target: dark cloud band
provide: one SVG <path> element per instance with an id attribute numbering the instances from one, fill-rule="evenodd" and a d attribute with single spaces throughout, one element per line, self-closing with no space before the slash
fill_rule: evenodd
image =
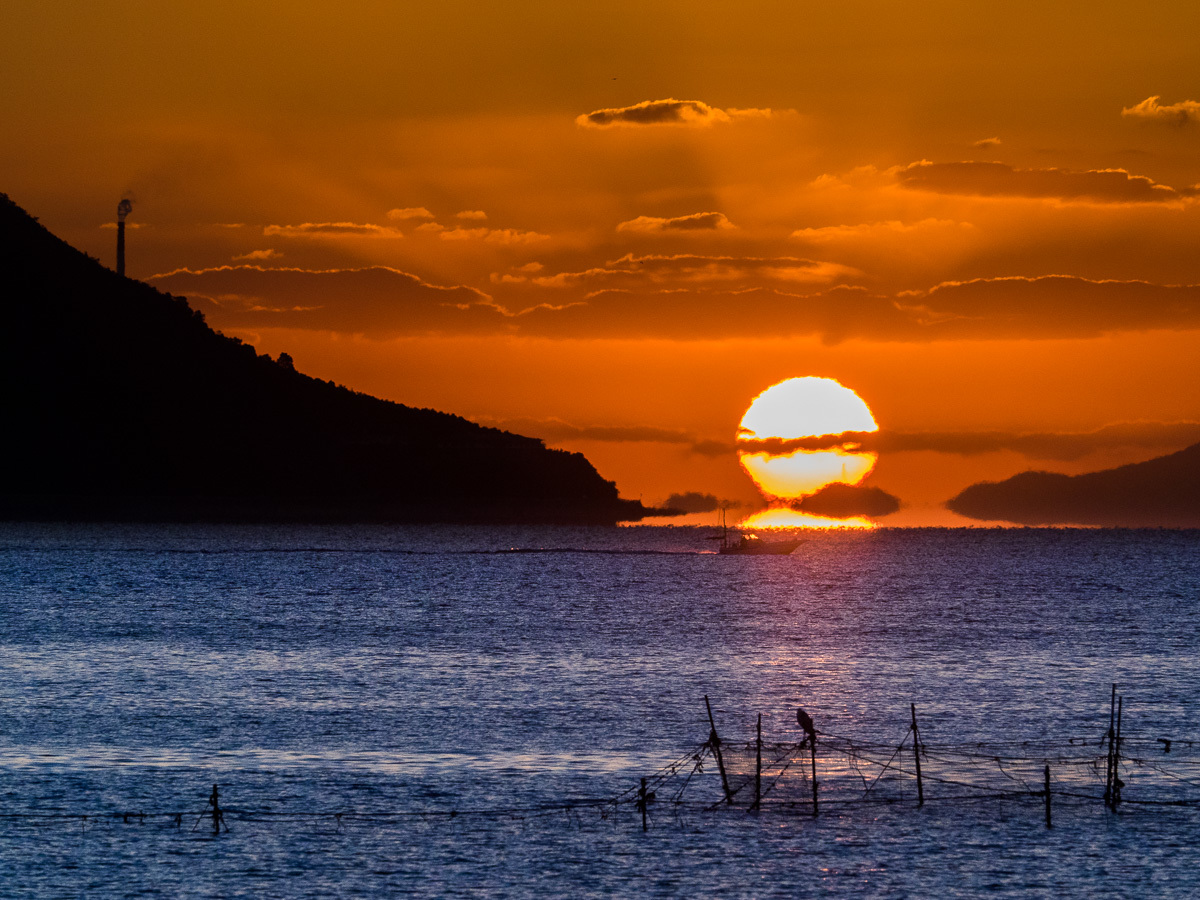
<path id="1" fill-rule="evenodd" d="M 847 267 L 812 260 L 684 256 L 629 257 L 590 271 L 533 277 L 533 284 L 562 289 L 524 295 L 519 303 L 506 305 L 473 287 L 436 285 L 396 269 L 378 266 L 354 269 L 312 270 L 245 265 L 174 271 L 150 279 L 165 289 L 193 297 L 219 327 L 280 327 L 358 333 L 379 337 L 425 334 L 509 334 L 550 338 L 711 340 L 725 338 L 816 336 L 831 344 L 850 339 L 920 342 L 939 340 L 1079 338 L 1153 329 L 1200 330 L 1200 285 L 1163 285 L 1140 281 L 1093 280 L 1067 276 L 1009 277 L 944 283 L 927 290 L 882 296 L 853 285 L 828 285 L 831 280 L 853 276 Z"/>
<path id="2" fill-rule="evenodd" d="M 1176 201 L 1191 193 L 1160 184 L 1145 176 L 1134 175 L 1122 169 L 1091 170 L 1079 172 L 1056 168 L 1036 169 L 1018 169 L 998 162 L 961 162 L 939 163 L 920 161 L 899 170 L 896 176 L 901 185 L 910 189 L 961 195 L 1045 198 L 1102 203 L 1152 203 Z"/>

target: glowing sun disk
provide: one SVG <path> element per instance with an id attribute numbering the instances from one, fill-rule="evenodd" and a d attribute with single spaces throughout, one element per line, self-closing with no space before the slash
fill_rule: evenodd
<path id="1" fill-rule="evenodd" d="M 774 439 L 787 440 L 877 431 L 878 426 L 865 402 L 853 391 L 828 378 L 806 377 L 788 379 L 767 389 L 754 400 L 742 419 L 737 438 L 743 443 L 739 452 L 739 461 L 763 494 L 772 499 L 793 499 L 811 495 L 831 483 L 859 484 L 871 474 L 877 460 L 876 454 L 849 443 L 822 449 L 801 449 L 785 453 L 772 453 L 755 446 L 753 442 Z M 841 520 L 824 520 L 831 524 L 843 524 Z"/>

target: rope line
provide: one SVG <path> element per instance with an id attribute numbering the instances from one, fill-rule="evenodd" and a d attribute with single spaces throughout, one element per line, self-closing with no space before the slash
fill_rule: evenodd
<path id="1" fill-rule="evenodd" d="M 936 745 L 921 741 L 922 772 L 905 768 L 902 755 L 914 731 L 908 726 L 898 744 L 823 733 L 815 751 L 818 780 L 815 785 L 806 768 L 814 749 L 807 740 L 762 742 L 759 809 L 815 815 L 813 792 L 820 786 L 820 810 L 914 803 L 910 785 L 920 778 L 925 803 L 946 804 L 1006 800 L 1048 800 L 1099 805 L 1107 760 L 1105 742 L 1086 742 L 1082 739 L 1030 741 L 962 741 Z M 505 818 L 523 820 L 564 814 L 576 826 L 583 821 L 579 814 L 591 811 L 606 819 L 617 812 L 640 810 L 643 803 L 679 814 L 690 810 L 714 812 L 727 807 L 743 811 L 756 801 L 745 799 L 746 787 L 755 782 L 757 741 L 721 741 L 729 803 L 721 780 L 710 740 L 705 740 L 645 776 L 645 796 L 639 779 L 630 774 L 630 786 L 610 796 L 565 796 L 543 802 L 478 805 L 453 806 L 389 809 L 273 809 L 266 806 L 215 806 L 216 790 L 208 808 L 74 810 L 67 808 L 16 810 L 8 802 L 0 820 L 10 825 L 46 826 L 69 821 L 85 828 L 114 823 L 137 825 L 166 823 L 184 831 L 185 821 L 213 820 L 212 838 L 232 824 L 295 824 L 334 820 L 339 831 L 346 825 Z M 1143 737 L 1121 737 L 1118 769 L 1123 787 L 1118 803 L 1109 806 L 1200 808 L 1200 794 L 1185 790 L 1200 787 L 1200 750 L 1188 740 Z M 1058 771 L 1053 788 L 1041 788 L 1045 765 Z"/>

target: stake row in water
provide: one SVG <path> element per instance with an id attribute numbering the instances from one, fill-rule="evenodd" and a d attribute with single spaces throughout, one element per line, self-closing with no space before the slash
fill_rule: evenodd
<path id="1" fill-rule="evenodd" d="M 1105 804 L 1115 810 L 1122 799 L 1121 793 L 1125 783 L 1119 776 L 1121 763 L 1123 698 L 1117 695 L 1115 683 L 1112 689 L 1109 727 L 1106 737 L 1107 746 Z M 911 734 L 918 809 L 925 804 L 924 776 L 922 769 L 922 755 L 925 751 L 917 718 L 915 703 L 910 703 L 910 723 L 908 732 L 892 757 L 902 752 Z M 709 738 L 705 746 L 717 760 L 726 805 L 732 805 L 735 792 L 731 787 L 709 698 L 706 694 L 704 698 L 710 727 Z M 812 816 L 819 814 L 818 782 L 816 768 L 816 730 L 811 719 L 803 709 L 798 709 L 797 720 L 807 736 L 796 748 L 801 749 L 806 741 L 809 745 L 811 756 Z M 761 811 L 764 792 L 762 785 L 762 714 L 757 715 L 755 743 L 754 797 L 749 807 L 753 811 Z M 1050 762 L 1046 761 L 1043 767 L 1043 790 L 1032 792 L 1043 797 L 1046 828 L 1052 827 Z M 1171 751 L 1172 741 L 1160 738 L 1165 754 Z M 892 767 L 890 759 L 882 768 L 881 775 Z M 879 780 L 879 776 L 866 790 L 867 795 Z M 768 790 L 774 787 L 780 776 L 776 776 Z"/>

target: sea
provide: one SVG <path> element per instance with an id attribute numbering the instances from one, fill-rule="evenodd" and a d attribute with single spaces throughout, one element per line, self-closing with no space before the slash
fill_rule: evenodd
<path id="1" fill-rule="evenodd" d="M 1200 531 L 990 528 L 810 532 L 791 556 L 717 555 L 714 528 L 611 528 L 8 524 L 0 525 L 0 898 L 247 897 L 1196 897 L 1200 880 Z M 1107 803 L 1109 729 L 1119 701 L 1121 803 Z M 710 739 L 715 730 L 723 747 L 729 800 Z M 815 755 L 796 712 L 804 709 L 818 733 Z M 1042 776 L 1053 779 L 1051 827 Z M 761 721 L 763 774 L 755 781 Z M 813 815 L 812 772 L 822 793 Z"/>

